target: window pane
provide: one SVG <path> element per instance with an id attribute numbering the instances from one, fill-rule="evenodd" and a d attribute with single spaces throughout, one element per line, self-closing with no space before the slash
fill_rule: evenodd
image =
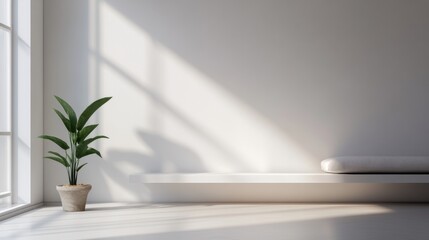
<path id="1" fill-rule="evenodd" d="M 10 26 L 10 16 L 11 8 L 10 10 L 11 2 L 10 0 L 0 0 L 0 23 L 5 24 L 5 25 Z"/>
<path id="2" fill-rule="evenodd" d="M 10 53 L 11 49 L 10 44 L 10 33 L 6 30 L 0 29 L 0 132 L 7 132 L 11 131 L 11 79 L 11 60 Z"/>
<path id="3" fill-rule="evenodd" d="M 10 191 L 10 184 L 11 156 L 10 152 L 11 148 L 10 141 L 11 136 L 0 136 L 0 194 L 4 192 L 6 192 Z"/>

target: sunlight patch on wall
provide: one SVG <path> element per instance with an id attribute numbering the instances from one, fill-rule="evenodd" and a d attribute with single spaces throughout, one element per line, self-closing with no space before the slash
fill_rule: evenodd
<path id="1" fill-rule="evenodd" d="M 101 111 L 100 117 L 103 123 L 102 130 L 111 137 L 108 144 L 102 146 L 101 150 L 106 153 L 111 145 L 116 149 L 127 150 L 150 156 L 157 155 L 156 161 L 165 162 L 168 168 L 158 168 L 162 172 L 172 172 L 185 169 L 197 172 L 311 172 L 319 169 L 316 159 L 302 148 L 291 138 L 258 113 L 235 96 L 216 84 L 216 80 L 208 77 L 169 49 L 163 46 L 137 25 L 103 1 L 96 1 L 99 5 L 93 7 L 94 11 L 91 24 L 90 56 L 91 70 L 91 92 L 96 93 L 94 98 L 104 96 L 115 96 L 108 107 L 110 111 Z M 175 150 L 174 154 L 164 154 Z M 193 161 L 189 161 L 189 156 L 193 156 Z"/>

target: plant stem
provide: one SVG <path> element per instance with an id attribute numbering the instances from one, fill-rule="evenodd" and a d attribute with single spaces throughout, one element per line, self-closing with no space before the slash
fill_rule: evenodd
<path id="1" fill-rule="evenodd" d="M 70 162 L 71 168 L 71 178 L 70 185 L 76 185 L 77 179 L 76 175 L 75 174 L 75 156 L 76 158 L 75 150 L 76 152 L 75 146 L 72 135 L 74 133 L 70 133 L 69 131 L 69 137 L 71 148 L 71 164 Z"/>

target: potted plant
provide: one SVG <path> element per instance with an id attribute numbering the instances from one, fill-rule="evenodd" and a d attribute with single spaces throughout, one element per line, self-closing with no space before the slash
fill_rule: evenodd
<path id="1" fill-rule="evenodd" d="M 86 108 L 78 118 L 72 107 L 66 101 L 56 95 L 55 97 L 64 110 L 65 114 L 54 108 L 55 112 L 61 120 L 68 132 L 68 140 L 66 141 L 54 136 L 48 135 L 42 135 L 40 138 L 52 141 L 64 151 L 60 153 L 52 151 L 47 152 L 51 155 L 44 157 L 57 162 L 65 167 L 68 175 L 69 185 L 57 185 L 56 189 L 59 193 L 64 211 L 84 211 L 86 203 L 87 196 L 92 187 L 90 184 L 78 184 L 78 174 L 87 163 L 81 163 L 82 158 L 94 154 L 101 156 L 100 151 L 88 146 L 96 140 L 109 137 L 101 135 L 93 137 L 88 137 L 91 133 L 99 124 L 86 125 L 89 119 L 101 106 L 111 99 L 111 97 L 106 97 L 95 101 Z"/>

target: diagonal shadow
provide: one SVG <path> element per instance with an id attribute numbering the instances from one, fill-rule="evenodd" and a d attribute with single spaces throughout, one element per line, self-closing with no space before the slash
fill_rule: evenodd
<path id="1" fill-rule="evenodd" d="M 108 59 L 102 56 L 98 53 L 94 51 L 91 51 L 92 54 L 96 55 L 100 62 L 100 64 L 104 64 L 113 70 L 120 75 L 135 87 L 144 93 L 161 107 L 168 111 L 171 114 L 185 126 L 191 130 L 199 136 L 205 141 L 215 148 L 227 158 L 224 159 L 234 159 L 237 166 L 240 166 L 240 169 L 245 172 L 249 172 L 253 171 L 245 164 L 245 161 L 238 156 L 226 146 L 212 138 L 204 129 L 200 128 L 197 124 L 190 122 L 190 120 L 185 117 L 167 103 L 158 95 L 143 85 L 137 80 L 121 69 L 113 63 Z"/>

